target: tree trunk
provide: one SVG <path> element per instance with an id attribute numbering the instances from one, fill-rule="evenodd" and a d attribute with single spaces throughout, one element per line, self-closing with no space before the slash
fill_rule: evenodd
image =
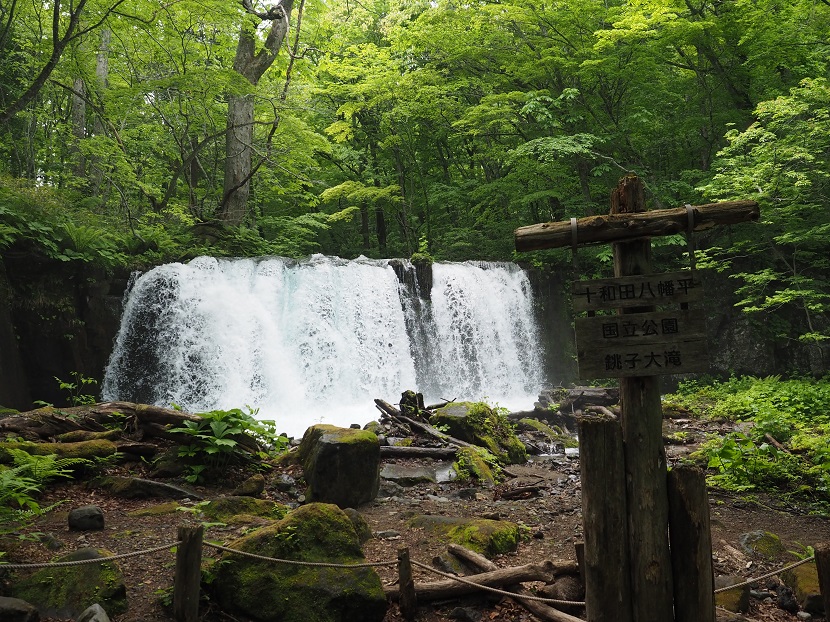
<path id="1" fill-rule="evenodd" d="M 250 191 L 250 180 L 253 173 L 252 162 L 254 111 L 254 94 L 250 94 L 229 96 L 226 142 L 226 155 L 223 198 L 217 214 L 225 224 L 236 226 L 242 223 L 247 215 L 247 204 Z M 273 63 L 287 34 L 294 0 L 282 0 L 266 12 L 256 12 L 250 0 L 243 0 L 242 4 L 248 13 L 263 22 L 271 22 L 271 28 L 263 47 L 257 51 L 257 36 L 256 21 L 247 20 L 242 24 L 234 62 L 234 69 L 248 80 L 251 85 L 256 86 L 260 78 Z"/>
<path id="2" fill-rule="evenodd" d="M 226 140 L 226 157 L 223 204 L 220 211 L 221 220 L 226 224 L 235 226 L 242 223 L 247 213 L 247 205 L 250 189 L 250 178 L 252 163 L 253 126 L 254 112 L 254 99 L 252 94 L 241 96 L 230 96 L 228 102 L 228 126 Z"/>
<path id="3" fill-rule="evenodd" d="M 103 101 L 103 95 L 108 87 L 109 64 L 108 59 L 112 31 L 108 28 L 102 28 L 100 46 L 96 58 L 96 71 L 97 87 L 101 92 L 100 100 Z M 93 157 L 91 163 L 90 176 L 92 182 L 90 196 L 100 196 L 100 188 L 103 181 L 103 171 L 100 165 L 100 158 Z M 94 136 L 101 136 L 105 134 L 105 127 L 100 115 L 95 115 L 92 131 Z M 103 203 L 107 197 L 102 197 Z"/>
<path id="4" fill-rule="evenodd" d="M 73 175 L 79 179 L 83 178 L 85 174 L 85 159 L 80 148 L 80 142 L 85 138 L 86 132 L 86 102 L 85 98 L 86 92 L 86 86 L 83 78 L 75 78 L 73 85 L 73 93 L 71 99 L 71 109 L 72 131 L 74 141 L 70 148 L 73 156 Z"/>

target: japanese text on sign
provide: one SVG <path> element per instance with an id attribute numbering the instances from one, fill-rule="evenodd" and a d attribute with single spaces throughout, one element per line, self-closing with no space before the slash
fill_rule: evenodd
<path id="1" fill-rule="evenodd" d="M 689 270 L 684 272 L 635 276 L 575 282 L 573 287 L 574 311 L 582 311 L 626 307 L 687 302 L 701 298 L 700 284 Z"/>

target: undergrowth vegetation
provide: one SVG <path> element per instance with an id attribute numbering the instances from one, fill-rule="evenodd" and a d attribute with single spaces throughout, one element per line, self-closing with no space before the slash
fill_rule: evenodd
<path id="1" fill-rule="evenodd" d="M 724 381 L 708 380 L 682 383 L 675 394 L 667 396 L 667 402 L 686 408 L 705 418 L 744 422 L 736 430 L 723 436 L 714 435 L 705 442 L 696 456 L 704 461 L 709 470 L 708 482 L 715 487 L 740 492 L 765 491 L 790 500 L 811 503 L 816 510 L 830 511 L 830 384 L 830 375 L 820 379 L 805 378 L 795 379 L 740 377 Z"/>
<path id="2" fill-rule="evenodd" d="M 171 429 L 170 432 L 187 435 L 192 442 L 179 446 L 178 456 L 189 460 L 187 480 L 192 483 L 216 477 L 233 464 L 250 462 L 254 457 L 264 460 L 277 455 L 288 447 L 289 441 L 285 435 L 276 433 L 275 423 L 270 420 L 259 420 L 255 418 L 257 411 L 253 410 L 246 413 L 239 409 L 215 410 L 199 414 L 200 420 L 185 421 L 183 426 Z M 253 451 L 251 445 L 244 442 L 246 438 L 254 443 L 257 450 Z"/>

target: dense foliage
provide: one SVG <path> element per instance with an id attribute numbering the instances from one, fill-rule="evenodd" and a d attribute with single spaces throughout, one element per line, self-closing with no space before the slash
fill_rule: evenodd
<path id="1" fill-rule="evenodd" d="M 821 0 L 704 2 L 668 0 L 626 2 L 495 0 L 369 0 L 362 2 L 283 0 L 277 8 L 251 2 L 124 0 L 29 3 L 0 0 L 0 253 L 37 251 L 59 260 L 96 262 L 108 268 L 139 266 L 201 254 L 301 256 L 316 252 L 346 256 L 409 256 L 419 251 L 437 259 L 523 259 L 543 265 L 565 260 L 554 252 L 515 256 L 512 232 L 517 226 L 607 211 L 608 192 L 622 174 L 633 171 L 646 181 L 650 207 L 661 208 L 728 198 L 754 198 L 762 204 L 763 223 L 702 239 L 712 265 L 732 272 L 747 312 L 793 309 L 800 321 L 776 328 L 781 335 L 816 342 L 829 336 L 828 172 L 830 168 L 830 4 Z M 654 250 L 668 263 L 679 254 L 676 240 L 665 240 Z M 598 249 L 583 270 L 602 270 L 608 252 Z M 253 117 L 240 122 L 236 106 L 252 101 Z M 227 204 L 239 193 L 243 213 L 231 216 Z M 238 142 L 243 129 L 252 130 L 250 140 Z"/>
<path id="2" fill-rule="evenodd" d="M 826 410 L 830 399 L 830 376 L 820 380 L 741 377 L 722 381 L 695 381 L 682 384 L 677 393 L 667 397 L 669 402 L 687 408 L 704 417 L 739 422 L 738 429 L 724 436 L 714 435 L 699 452 L 709 470 L 708 483 L 728 490 L 765 492 L 800 501 L 806 501 L 825 512 L 830 505 L 830 446 L 827 442 L 830 432 L 830 413 Z"/>

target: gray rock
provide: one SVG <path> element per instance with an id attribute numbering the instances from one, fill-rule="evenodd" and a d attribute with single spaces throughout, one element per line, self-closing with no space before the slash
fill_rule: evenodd
<path id="1" fill-rule="evenodd" d="M 117 496 L 128 498 L 165 498 L 177 500 L 187 498 L 201 500 L 205 498 L 197 492 L 169 484 L 140 478 L 117 476 L 106 476 L 93 479 L 87 485 L 91 488 L 102 488 Z"/>
<path id="2" fill-rule="evenodd" d="M 93 505 L 88 505 L 76 508 L 70 511 L 68 518 L 68 525 L 70 530 L 86 531 L 103 529 L 105 521 L 104 514 L 100 507 Z"/>
<path id="3" fill-rule="evenodd" d="M 76 620 L 76 622 L 110 622 L 110 619 L 104 609 L 97 603 L 92 605 L 83 612 L 81 614 Z"/>
<path id="4" fill-rule="evenodd" d="M 36 607 L 22 599 L 6 597 L 0 596 L 0 619 L 4 622 L 39 622 L 40 616 Z"/>
<path id="5" fill-rule="evenodd" d="M 255 474 L 244 481 L 230 494 L 233 496 L 238 496 L 259 497 L 265 489 L 265 477 L 261 474 Z"/>
<path id="6" fill-rule="evenodd" d="M 436 483 L 436 475 L 434 469 L 421 466 L 412 466 L 396 464 L 384 464 L 379 477 L 385 480 L 394 482 L 400 486 L 407 487 L 425 483 Z"/>
<path id="7" fill-rule="evenodd" d="M 796 617 L 800 620 L 807 621 L 812 619 L 812 614 L 809 613 L 805 611 L 801 611 L 797 612 Z"/>

